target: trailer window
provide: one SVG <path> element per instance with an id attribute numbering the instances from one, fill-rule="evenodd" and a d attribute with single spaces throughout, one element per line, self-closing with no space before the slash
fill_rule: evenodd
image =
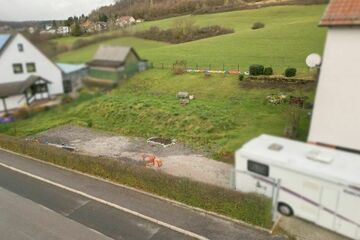
<path id="1" fill-rule="evenodd" d="M 269 166 L 250 160 L 248 160 L 247 167 L 248 171 L 256 173 L 266 177 L 269 176 Z"/>

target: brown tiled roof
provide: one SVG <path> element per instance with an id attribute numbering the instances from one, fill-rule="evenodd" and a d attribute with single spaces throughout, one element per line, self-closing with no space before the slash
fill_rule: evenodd
<path id="1" fill-rule="evenodd" d="M 360 0 L 331 0 L 323 17 L 320 23 L 321 26 L 353 26 L 357 25 L 360 26 Z"/>

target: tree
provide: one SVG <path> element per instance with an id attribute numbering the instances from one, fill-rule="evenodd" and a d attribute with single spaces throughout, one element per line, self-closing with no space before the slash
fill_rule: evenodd
<path id="1" fill-rule="evenodd" d="M 79 22 L 77 22 L 73 24 L 71 28 L 71 35 L 74 36 L 81 36 L 83 34 L 80 26 Z"/>
<path id="2" fill-rule="evenodd" d="M 104 14 L 101 14 L 99 17 L 99 21 L 106 22 L 108 21 L 108 16 Z"/>
<path id="3" fill-rule="evenodd" d="M 65 25 L 69 27 L 71 27 L 73 25 L 74 21 L 73 17 L 69 17 L 66 21 Z"/>

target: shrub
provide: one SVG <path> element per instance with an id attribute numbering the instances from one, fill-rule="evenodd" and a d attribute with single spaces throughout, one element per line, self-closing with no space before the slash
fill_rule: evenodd
<path id="1" fill-rule="evenodd" d="M 250 75 L 255 76 L 263 75 L 264 73 L 264 66 L 262 65 L 256 64 L 254 64 L 249 67 L 249 71 Z"/>
<path id="2" fill-rule="evenodd" d="M 245 77 L 245 74 L 244 73 L 240 73 L 239 76 L 239 81 L 243 81 Z"/>
<path id="3" fill-rule="evenodd" d="M 295 68 L 287 68 L 285 71 L 285 76 L 288 77 L 295 77 L 297 72 L 297 69 Z"/>
<path id="4" fill-rule="evenodd" d="M 272 67 L 266 67 L 264 70 L 264 75 L 271 76 L 269 75 L 273 75 L 273 71 Z"/>
<path id="5" fill-rule="evenodd" d="M 25 119 L 30 117 L 31 113 L 31 111 L 29 107 L 25 106 L 20 108 L 19 108 L 13 113 L 15 114 L 13 114 L 16 119 Z"/>
<path id="6" fill-rule="evenodd" d="M 62 105 L 70 103 L 74 100 L 73 99 L 70 95 L 67 94 L 63 96 L 61 100 L 61 103 Z"/>
<path id="7" fill-rule="evenodd" d="M 186 70 L 186 61 L 182 60 L 183 61 L 176 61 L 176 63 L 174 63 L 173 68 L 173 70 L 174 74 L 179 75 L 183 74 Z"/>
<path id="8" fill-rule="evenodd" d="M 255 22 L 251 28 L 252 29 L 254 30 L 264 28 L 265 26 L 265 24 L 261 22 Z"/>

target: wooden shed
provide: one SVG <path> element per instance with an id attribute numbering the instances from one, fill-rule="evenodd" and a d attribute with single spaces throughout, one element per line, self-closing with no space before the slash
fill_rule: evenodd
<path id="1" fill-rule="evenodd" d="M 124 46 L 101 46 L 96 53 L 92 60 L 86 64 L 89 66 L 89 77 L 99 79 L 118 81 L 126 78 L 146 69 L 147 67 L 147 61 L 141 59 L 137 53 L 132 47 Z"/>

